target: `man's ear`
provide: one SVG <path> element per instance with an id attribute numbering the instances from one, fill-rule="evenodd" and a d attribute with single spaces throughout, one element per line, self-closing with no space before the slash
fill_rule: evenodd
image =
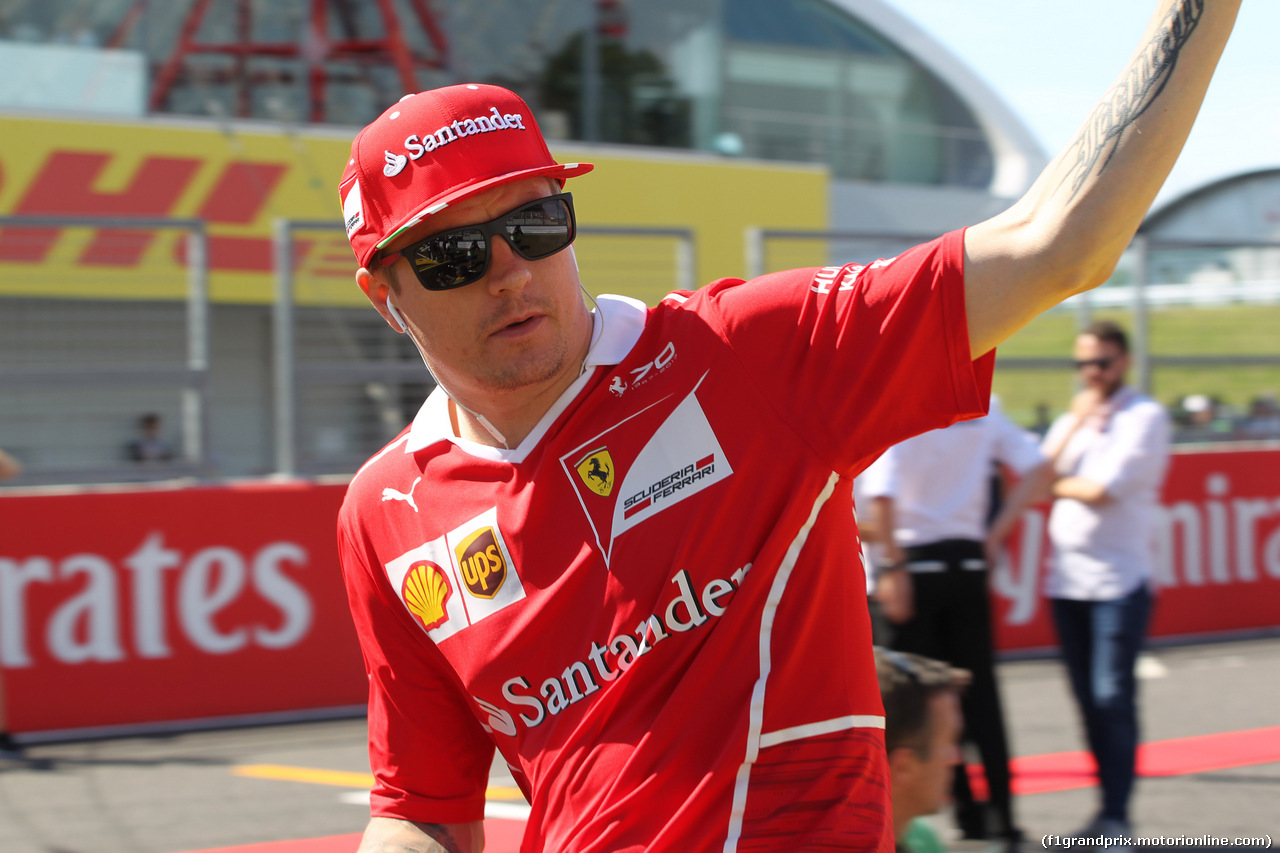
<path id="1" fill-rule="evenodd" d="M 892 780 L 896 786 L 906 786 L 913 779 L 920 764 L 920 760 L 915 750 L 904 746 L 900 746 L 895 748 L 888 753 L 888 761 Z"/>
<path id="2" fill-rule="evenodd" d="M 362 267 L 356 272 L 356 283 L 369 300 L 373 306 L 393 330 L 399 332 L 408 332 L 402 319 L 391 304 L 392 290 L 381 276 L 376 276 L 366 268 Z"/>

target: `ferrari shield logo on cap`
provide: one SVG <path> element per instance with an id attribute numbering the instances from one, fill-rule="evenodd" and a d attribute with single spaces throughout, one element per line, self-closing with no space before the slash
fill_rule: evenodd
<path id="1" fill-rule="evenodd" d="M 602 448 L 589 454 L 576 464 L 575 469 L 585 485 L 593 492 L 603 497 L 609 497 L 614 484 L 614 463 L 607 448 Z"/>

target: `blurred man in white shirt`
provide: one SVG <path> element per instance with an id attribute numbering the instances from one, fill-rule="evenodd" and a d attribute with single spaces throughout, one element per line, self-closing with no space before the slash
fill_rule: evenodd
<path id="1" fill-rule="evenodd" d="M 1135 761 L 1138 739 L 1135 664 L 1145 636 L 1153 600 L 1149 584 L 1155 557 L 1159 493 L 1167 469 L 1171 430 L 1169 416 L 1158 403 L 1124 384 L 1130 360 L 1127 336 L 1118 325 L 1100 320 L 1087 328 L 1077 337 L 1073 356 L 1084 388 L 1073 400 L 1071 411 L 1054 422 L 1042 445 L 1048 460 L 1019 485 L 992 526 L 990 545 L 995 548 L 1008 534 L 1024 508 L 1042 497 L 1054 497 L 1048 529 L 1054 553 L 1046 588 L 1072 689 L 1080 708 L 1088 743 L 1097 763 L 1102 793 L 1101 810 L 1081 835 L 1131 835 L 1128 806 L 1135 778 Z"/>

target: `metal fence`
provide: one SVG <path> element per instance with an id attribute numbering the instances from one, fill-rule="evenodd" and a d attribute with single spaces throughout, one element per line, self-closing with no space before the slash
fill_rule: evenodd
<path id="1" fill-rule="evenodd" d="M 433 384 L 410 340 L 389 330 L 353 284 L 351 260 L 336 222 L 279 221 L 275 230 L 274 298 L 256 301 L 212 299 L 205 223 L 195 220 L 82 217 L 0 217 L 0 446 L 19 458 L 27 469 L 16 485 L 350 473 L 408 423 Z M 1045 405 L 1063 406 L 1073 390 L 1069 343 L 1079 325 L 1093 315 L 1119 316 L 1134 332 L 1136 381 L 1167 402 L 1186 388 L 1236 401 L 1239 418 L 1188 425 L 1190 435 L 1208 439 L 1280 436 L 1280 411 L 1245 418 L 1245 400 L 1267 398 L 1280 384 L 1280 243 L 1165 243 L 1140 236 L 1107 286 L 1045 314 L 1001 350 L 996 387 L 1014 417 L 1031 426 Z M 693 235 L 685 229 L 583 228 L 575 245 L 584 283 L 591 292 L 620 292 L 654 303 L 670 290 L 695 287 Z M 748 265 L 752 274 L 793 266 L 890 257 L 933 235 L 758 231 L 747 235 Z M 140 417 L 157 414 L 172 458 L 149 462 L 129 458 Z M 306 245 L 332 251 L 328 264 L 298 263 L 299 247 Z"/>
<path id="2" fill-rule="evenodd" d="M 342 231 L 340 224 L 327 221 L 278 221 L 276 227 L 276 286 L 273 307 L 274 471 L 283 474 L 349 473 L 404 428 L 434 385 L 409 337 L 392 332 L 357 291 L 349 272 L 346 279 L 352 298 L 350 305 L 318 304 L 313 294 L 325 288 L 325 282 L 310 280 L 294 261 L 293 248 L 304 236 Z M 654 303 L 672 289 L 694 287 L 694 237 L 688 229 L 580 227 L 575 247 L 585 285 L 591 292 L 620 292 Z"/>
<path id="3" fill-rule="evenodd" d="M 1064 408 L 1076 385 L 1070 353 L 1074 333 L 1096 316 L 1115 319 L 1129 329 L 1133 354 L 1132 383 L 1168 405 L 1176 417 L 1179 440 L 1196 441 L 1280 438 L 1280 241 L 1170 240 L 1139 234 L 1132 242 L 1107 285 L 1072 298 L 1037 319 L 1000 348 L 995 386 L 1009 412 L 1024 425 L 1042 428 L 1053 411 Z M 746 235 L 746 262 L 751 275 L 796 266 L 817 255 L 833 265 L 887 258 L 938 235 L 871 234 L 825 231 L 753 230 Z"/>
<path id="4" fill-rule="evenodd" d="M 162 469 L 166 476 L 203 475 L 210 469 L 209 416 L 210 319 L 205 225 L 201 220 L 110 217 L 0 217 L 0 363 L 0 445 L 24 462 L 25 483 L 149 479 Z M 138 455 L 167 458 L 134 460 L 140 419 L 150 413 L 168 427 L 167 438 Z M 91 265 L 115 280 L 109 288 L 87 271 Z M 171 254 L 181 257 L 180 265 L 168 260 Z"/>

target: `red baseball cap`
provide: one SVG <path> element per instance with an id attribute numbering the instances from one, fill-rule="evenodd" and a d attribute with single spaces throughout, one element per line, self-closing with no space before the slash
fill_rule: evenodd
<path id="1" fill-rule="evenodd" d="M 554 160 L 527 104 L 517 94 L 496 85 L 458 84 L 406 96 L 357 134 L 339 188 L 346 233 L 360 266 L 367 266 L 377 251 L 405 230 L 451 205 L 499 185 L 543 175 L 562 180 L 589 172 L 594 165 L 585 163 L 559 164 Z"/>

